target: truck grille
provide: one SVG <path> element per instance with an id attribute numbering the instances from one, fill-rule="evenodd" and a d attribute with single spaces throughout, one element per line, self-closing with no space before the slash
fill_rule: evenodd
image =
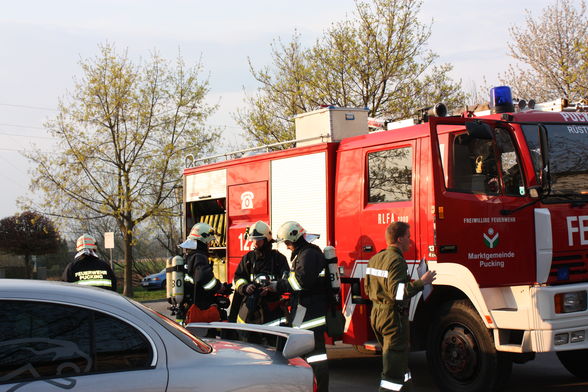
<path id="1" fill-rule="evenodd" d="M 588 281 L 588 252 L 583 251 L 581 252 L 564 252 L 554 255 L 548 281 L 548 284 L 556 285 L 559 284 L 565 284 Z"/>

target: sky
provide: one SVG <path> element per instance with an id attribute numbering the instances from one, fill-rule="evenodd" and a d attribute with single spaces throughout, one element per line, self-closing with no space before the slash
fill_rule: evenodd
<path id="1" fill-rule="evenodd" d="M 126 50 L 132 59 L 148 59 L 153 50 L 172 61 L 180 51 L 188 65 L 201 61 L 210 84 L 209 103 L 219 104 L 219 109 L 208 121 L 209 125 L 223 127 L 225 140 L 237 145 L 240 131 L 231 115 L 243 104 L 244 92 L 253 93 L 258 86 L 249 71 L 248 58 L 258 68 L 271 64 L 270 43 L 279 38 L 287 42 L 295 31 L 300 32 L 303 45 L 310 46 L 333 23 L 353 14 L 354 0 L 263 0 L 233 1 L 169 0 L 163 1 L 141 0 L 0 0 L 0 219 L 20 212 L 16 199 L 30 195 L 30 171 L 35 165 L 22 156 L 22 152 L 36 147 L 48 152 L 52 148 L 52 139 L 42 127 L 45 122 L 55 117 L 58 99 L 66 96 L 74 84 L 74 77 L 82 76 L 79 61 L 97 56 L 100 44 L 111 43 L 119 50 Z M 465 92 L 470 92 L 486 82 L 492 86 L 513 61 L 508 55 L 509 27 L 524 24 L 526 9 L 536 16 L 556 0 L 532 0 L 479 2 L 468 0 L 424 0 L 420 20 L 425 23 L 432 23 L 432 33 L 428 47 L 440 56 L 437 63 L 451 63 L 454 67 L 451 78 L 462 81 Z"/>

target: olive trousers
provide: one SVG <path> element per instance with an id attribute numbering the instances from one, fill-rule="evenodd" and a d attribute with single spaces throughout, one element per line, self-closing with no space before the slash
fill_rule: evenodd
<path id="1" fill-rule="evenodd" d="M 411 391 L 411 378 L 408 366 L 409 337 L 410 333 L 409 326 L 408 315 L 395 309 L 392 305 L 384 304 L 374 304 L 372 310 L 370 319 L 373 330 L 378 341 L 382 348 L 382 371 L 379 391 Z"/>

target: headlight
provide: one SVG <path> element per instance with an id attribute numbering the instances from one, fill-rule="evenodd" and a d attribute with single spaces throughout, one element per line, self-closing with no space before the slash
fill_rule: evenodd
<path id="1" fill-rule="evenodd" d="M 560 334 L 556 334 L 554 338 L 554 344 L 557 345 L 567 344 L 569 341 L 569 334 L 567 333 L 562 333 Z"/>
<path id="2" fill-rule="evenodd" d="M 554 297 L 555 309 L 555 313 L 567 313 L 583 311 L 587 309 L 587 295 L 586 291 L 576 291 L 578 292 L 562 293 L 556 294 Z"/>

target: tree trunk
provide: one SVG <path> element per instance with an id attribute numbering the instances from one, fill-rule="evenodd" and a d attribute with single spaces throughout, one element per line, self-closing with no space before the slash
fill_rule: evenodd
<path id="1" fill-rule="evenodd" d="M 31 257 L 31 255 L 29 254 L 25 254 L 24 257 L 25 274 L 27 279 L 32 279 Z"/>
<path id="2" fill-rule="evenodd" d="M 133 251 L 132 244 L 133 236 L 132 229 L 125 228 L 123 232 L 124 252 L 123 250 L 125 263 L 124 266 L 124 284 L 123 295 L 129 297 L 133 297 L 132 275 L 133 271 Z"/>

